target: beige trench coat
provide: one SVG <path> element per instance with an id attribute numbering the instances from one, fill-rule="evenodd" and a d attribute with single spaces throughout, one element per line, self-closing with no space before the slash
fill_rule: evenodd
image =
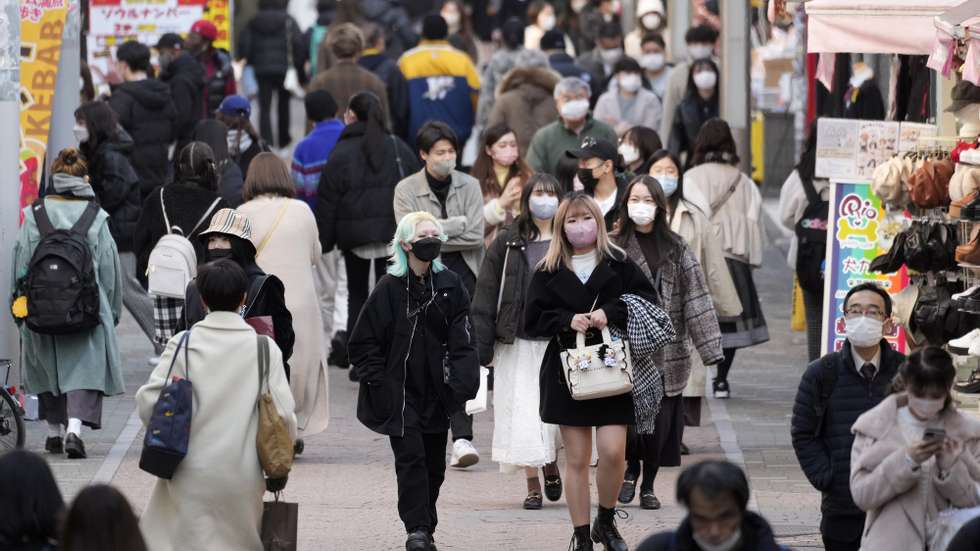
<path id="1" fill-rule="evenodd" d="M 935 463 L 927 478 L 921 470 L 913 471 L 906 454 L 907 444 L 898 423 L 898 410 L 909 401 L 904 393 L 888 397 L 878 406 L 860 416 L 852 428 L 855 438 L 852 449 L 850 484 L 854 502 L 867 513 L 861 550 L 866 551 L 892 550 L 923 551 L 928 543 L 926 526 L 943 510 L 950 508 L 968 508 L 980 505 L 977 483 L 980 479 L 980 422 L 951 409 L 942 414 L 942 420 L 947 436 L 963 443 L 963 452 L 943 479 Z M 929 500 L 923 500 L 919 487 L 924 484 L 929 485 Z"/>
<path id="2" fill-rule="evenodd" d="M 259 390 L 257 337 L 254 331 L 236 312 L 213 312 L 194 326 L 189 337 L 186 364 L 184 348 L 176 356 L 173 374 L 188 378 L 193 386 L 193 412 L 188 452 L 171 480 L 157 479 L 149 502 L 139 523 L 150 551 L 262 551 L 260 525 L 265 487 L 255 443 L 258 424 L 256 402 Z M 293 399 L 286 379 L 280 349 L 270 340 L 269 391 L 293 438 L 297 432 Z M 148 422 L 160 393 L 167 383 L 167 374 L 182 332 L 171 339 L 147 383 L 136 392 L 137 409 L 145 427 Z"/>
<path id="3" fill-rule="evenodd" d="M 260 196 L 240 206 L 238 210 L 248 217 L 252 228 L 252 239 L 259 250 L 256 259 L 258 266 L 267 273 L 277 276 L 284 283 L 286 305 L 292 315 L 295 344 L 290 363 L 290 384 L 296 404 L 296 413 L 301 437 L 316 434 L 327 429 L 329 417 L 327 363 L 324 354 L 322 317 L 314 282 L 314 267 L 321 257 L 321 247 L 314 215 L 307 204 L 299 200 L 280 197 Z"/>

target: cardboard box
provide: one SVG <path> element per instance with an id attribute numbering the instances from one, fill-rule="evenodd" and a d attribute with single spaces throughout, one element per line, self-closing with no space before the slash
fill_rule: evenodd
<path id="1" fill-rule="evenodd" d="M 786 73 L 792 73 L 794 68 L 793 66 L 794 60 L 791 58 L 776 58 L 774 59 L 767 59 L 763 60 L 764 70 L 765 68 L 764 85 L 767 88 L 775 88 L 779 86 L 779 81 L 781 76 Z"/>

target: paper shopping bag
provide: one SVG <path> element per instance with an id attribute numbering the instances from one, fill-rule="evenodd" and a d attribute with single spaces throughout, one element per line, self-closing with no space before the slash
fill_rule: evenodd
<path id="1" fill-rule="evenodd" d="M 465 407 L 466 414 L 471 415 L 484 412 L 488 409 L 488 385 L 489 369 L 480 366 L 480 386 L 477 395 L 472 399 L 467 401 Z"/>
<path id="2" fill-rule="evenodd" d="M 264 507 L 261 526 L 261 537 L 264 551 L 297 551 L 298 515 L 298 504 L 278 500 L 270 502 L 264 502 Z"/>

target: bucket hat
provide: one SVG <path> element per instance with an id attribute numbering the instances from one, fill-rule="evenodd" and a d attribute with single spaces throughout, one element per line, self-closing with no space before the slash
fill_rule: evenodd
<path id="1" fill-rule="evenodd" d="M 218 211 L 212 216 L 209 227 L 198 235 L 205 244 L 211 235 L 222 235 L 239 238 L 251 247 L 252 253 L 255 254 L 255 247 L 252 238 L 251 225 L 247 217 L 236 210 L 230 208 L 226 208 Z"/>

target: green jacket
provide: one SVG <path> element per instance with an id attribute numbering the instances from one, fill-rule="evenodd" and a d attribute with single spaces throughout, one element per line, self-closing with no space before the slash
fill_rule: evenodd
<path id="1" fill-rule="evenodd" d="M 618 140 L 615 132 L 610 126 L 589 116 L 583 128 L 579 134 L 575 134 L 566 128 L 561 119 L 539 129 L 535 134 L 530 145 L 527 157 L 529 165 L 537 172 L 542 172 L 555 175 L 558 163 L 568 150 L 578 148 L 583 138 L 589 136 L 618 144 Z"/>
<path id="2" fill-rule="evenodd" d="M 57 395 L 74 390 L 98 390 L 107 395 L 122 394 L 125 389 L 122 377 L 121 362 L 114 328 L 120 318 L 122 305 L 122 289 L 121 270 L 116 245 L 109 231 L 107 212 L 100 210 L 88 233 L 88 240 L 96 266 L 95 274 L 100 290 L 100 325 L 91 331 L 65 335 L 46 335 L 33 332 L 21 322 L 22 358 L 25 388 L 32 393 L 50 392 Z M 27 274 L 29 263 L 40 238 L 32 207 L 23 208 L 23 221 L 14 250 L 14 278 L 11 296 L 16 293 L 17 282 Z M 45 200 L 46 210 L 55 228 L 69 228 L 77 221 L 88 202 L 60 196 L 48 196 Z"/>

